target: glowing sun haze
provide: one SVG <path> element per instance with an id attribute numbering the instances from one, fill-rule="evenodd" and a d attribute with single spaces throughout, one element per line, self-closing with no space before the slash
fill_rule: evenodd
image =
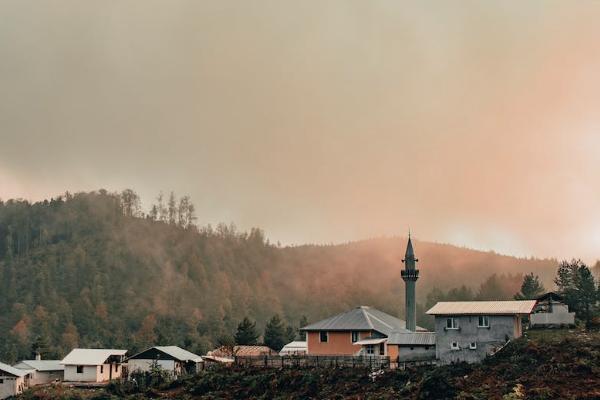
<path id="1" fill-rule="evenodd" d="M 511 254 L 597 259 L 600 239 L 600 2 L 530 1 L 251 1 L 51 1 L 3 0 L 0 7 L 0 197 L 40 199 L 69 191 L 134 188 L 149 205 L 160 190 L 192 195 L 201 224 L 233 221 L 242 228 L 261 226 L 272 240 L 286 243 L 337 242 L 381 235 L 405 234 L 409 225 L 420 239 L 447 242 Z"/>

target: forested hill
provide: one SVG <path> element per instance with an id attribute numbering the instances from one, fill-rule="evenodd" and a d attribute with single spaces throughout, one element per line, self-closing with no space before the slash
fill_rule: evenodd
<path id="1" fill-rule="evenodd" d="M 151 344 L 181 345 L 199 352 L 209 350 L 219 337 L 232 333 L 244 315 L 257 321 L 259 329 L 277 312 L 290 325 L 296 327 L 303 315 L 312 321 L 357 305 L 368 304 L 402 317 L 404 289 L 399 273 L 406 242 L 404 238 L 375 239 L 333 246 L 280 247 L 269 243 L 259 228 L 243 234 L 226 225 L 200 228 L 193 224 L 193 207 L 188 199 L 179 203 L 181 213 L 162 218 L 155 208 L 147 217 L 132 209 L 128 192 L 120 195 L 100 191 L 66 196 L 34 204 L 10 199 L 0 204 L 0 360 L 6 362 L 29 356 L 33 347 L 40 347 L 50 356 L 59 357 L 75 346 L 102 346 L 135 350 Z M 443 296 L 482 298 L 508 298 L 518 291 L 522 273 L 535 272 L 548 284 L 555 272 L 556 261 L 520 259 L 445 245 L 417 241 L 414 248 L 420 261 L 421 277 L 417 284 L 420 310 Z M 464 284 L 462 289 L 447 292 Z"/>

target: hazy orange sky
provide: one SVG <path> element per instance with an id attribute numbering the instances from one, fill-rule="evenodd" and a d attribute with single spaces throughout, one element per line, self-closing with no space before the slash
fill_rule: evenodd
<path id="1" fill-rule="evenodd" d="M 0 198 L 22 197 L 35 200 L 69 191 L 132 188 L 140 193 L 147 208 L 160 190 L 192 195 L 201 224 L 232 220 L 241 228 L 261 226 L 272 240 L 284 243 L 337 242 L 382 235 L 405 234 L 410 225 L 416 237 L 512 254 L 596 260 L 600 242 L 600 2 L 588 1 L 281 1 L 51 1 L 3 0 L 0 4 Z"/>

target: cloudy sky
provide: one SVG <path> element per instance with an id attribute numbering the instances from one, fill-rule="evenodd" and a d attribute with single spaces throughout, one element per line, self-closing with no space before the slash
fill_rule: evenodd
<path id="1" fill-rule="evenodd" d="M 383 235 L 405 234 L 409 226 L 418 238 L 526 256 L 580 257 L 592 261 L 600 254 L 600 2 L 532 1 L 261 1 L 61 1 L 1 0 L 0 5 L 0 198 L 43 199 L 66 191 L 135 188 L 148 207 L 160 190 L 192 195 L 201 223 L 234 222 L 240 227 L 262 226 L 271 239 L 284 243 L 337 242 Z"/>

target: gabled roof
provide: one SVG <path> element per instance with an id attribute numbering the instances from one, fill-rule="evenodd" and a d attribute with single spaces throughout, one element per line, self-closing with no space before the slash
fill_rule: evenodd
<path id="1" fill-rule="evenodd" d="M 0 371 L 1 371 L 10 375 L 18 377 L 22 377 L 32 372 L 31 370 L 28 370 L 16 368 L 6 364 L 0 362 Z"/>
<path id="2" fill-rule="evenodd" d="M 24 360 L 13 366 L 16 368 L 23 369 L 33 369 L 39 371 L 55 371 L 64 370 L 64 365 L 61 365 L 61 360 Z"/>
<path id="3" fill-rule="evenodd" d="M 392 332 L 388 339 L 387 343 L 393 345 L 424 346 L 431 346 L 435 345 L 436 341 L 436 334 L 433 332 L 414 332 L 408 333 L 396 332 Z"/>
<path id="4" fill-rule="evenodd" d="M 73 349 L 60 363 L 64 365 L 101 365 L 111 356 L 122 356 L 126 354 L 128 350 L 108 349 Z"/>
<path id="5" fill-rule="evenodd" d="M 307 349 L 307 342 L 305 341 L 293 341 L 283 346 L 282 350 L 297 349 Z"/>
<path id="6" fill-rule="evenodd" d="M 470 301 L 448 302 L 439 302 L 425 313 L 431 315 L 503 315 L 526 314 L 530 314 L 535 306 L 536 300 L 522 300 L 520 301 Z"/>
<path id="7" fill-rule="evenodd" d="M 155 349 L 170 356 L 179 361 L 188 362 L 186 361 L 198 362 L 202 362 L 202 357 L 188 351 L 177 346 L 155 346 L 128 358 L 130 359 L 143 358 L 139 357 L 150 350 Z"/>
<path id="8" fill-rule="evenodd" d="M 365 306 L 361 306 L 351 310 L 309 325 L 301 328 L 304 331 L 368 331 L 373 330 L 388 336 L 391 332 L 396 331 L 410 332 L 406 327 L 406 322 L 393 316 L 371 307 Z M 417 327 L 420 331 L 424 328 Z"/>

